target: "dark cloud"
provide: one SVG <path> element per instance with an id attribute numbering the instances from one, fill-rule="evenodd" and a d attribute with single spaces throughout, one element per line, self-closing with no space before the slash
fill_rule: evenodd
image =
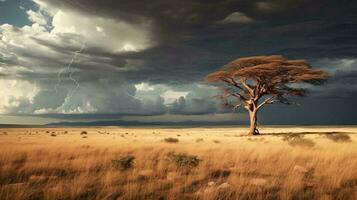
<path id="1" fill-rule="evenodd" d="M 260 117 L 261 115 L 260 122 L 262 124 L 280 124 L 321 125 L 341 125 L 356 124 L 357 112 L 357 108 L 355 105 L 355 99 L 353 99 L 357 97 L 356 95 L 353 97 L 345 98 L 341 96 L 334 98 L 328 98 L 324 97 L 299 99 L 298 101 L 300 106 L 272 105 L 266 107 L 261 110 Z"/>
<path id="2" fill-rule="evenodd" d="M 198 87 L 206 74 L 238 57 L 254 55 L 281 54 L 290 58 L 307 59 L 315 66 L 331 72 L 331 78 L 325 86 L 310 88 L 311 96 L 300 101 L 309 109 L 290 108 L 295 117 L 285 118 L 287 124 L 294 121 L 305 123 L 304 113 L 311 113 L 313 123 L 322 122 L 320 113 L 325 113 L 330 121 L 351 122 L 340 110 L 346 110 L 356 95 L 357 88 L 356 73 L 357 45 L 357 2 L 350 0 L 273 0 L 269 1 L 259 0 L 224 0 L 220 1 L 206 0 L 175 0 L 171 1 L 159 0 L 101 0 L 34 0 L 42 10 L 31 13 L 34 24 L 30 27 L 3 26 L 0 33 L 6 36 L 0 45 L 0 76 L 10 80 L 21 80 L 37 86 L 39 91 L 30 95 L 19 96 L 6 100 L 6 107 L 0 108 L 11 113 L 28 113 L 35 112 L 53 117 L 48 111 L 55 111 L 60 118 L 87 115 L 107 115 L 116 117 L 126 115 L 160 115 L 165 113 L 191 115 L 223 112 L 219 107 L 218 101 L 212 100 L 214 89 Z M 274 123 L 282 116 L 286 116 L 284 107 L 274 106 L 263 112 L 263 122 Z M 61 83 L 59 93 L 53 90 L 59 79 L 59 71 L 68 65 L 75 52 L 85 43 L 85 47 L 69 70 L 65 70 L 60 75 Z M 164 91 L 188 92 L 183 96 L 174 96 L 175 101 L 167 103 L 163 96 Z M 50 20 L 46 26 L 34 26 L 36 16 L 44 16 Z M 76 86 L 73 78 L 81 84 L 69 102 L 68 97 Z M 149 84 L 141 91 L 135 86 L 144 82 Z M 22 41 L 20 45 L 11 41 Z M 350 116 L 354 116 L 353 112 L 348 111 Z M 10 107 L 16 104 L 21 106 Z"/>
<path id="3" fill-rule="evenodd" d="M 72 10 L 79 12 L 136 23 L 145 19 L 153 21 L 155 28 L 154 39 L 159 41 L 156 46 L 139 52 L 122 55 L 109 55 L 111 59 L 107 61 L 116 66 L 122 66 L 126 58 L 133 58 L 145 60 L 145 66 L 140 73 L 128 72 L 127 76 L 137 81 L 146 80 L 155 83 L 176 84 L 178 83 L 200 81 L 204 75 L 237 57 L 250 55 L 271 54 L 282 54 L 294 58 L 315 59 L 329 57 L 356 57 L 356 47 L 353 42 L 356 38 L 357 33 L 356 14 L 357 4 L 353 1 L 310 1 L 306 0 L 270 1 L 250 1 L 246 0 L 232 1 L 194 1 L 190 0 L 184 1 L 165 1 L 161 0 L 143 1 L 122 0 L 118 1 L 70 0 L 64 1 L 50 0 L 45 2 L 53 6 Z M 217 24 L 218 21 L 223 20 L 233 12 L 239 12 L 251 18 L 254 23 L 241 23 Z M 99 53 L 88 48 L 88 53 Z"/>
<path id="4" fill-rule="evenodd" d="M 45 2 L 55 5 L 57 7 L 64 7 L 83 12 L 87 12 L 103 16 L 116 18 L 130 20 L 136 17 L 146 17 L 154 19 L 161 24 L 172 25 L 176 23 L 183 25 L 199 24 L 206 25 L 224 18 L 235 11 L 239 11 L 247 14 L 247 15 L 259 20 L 275 20 L 284 18 L 284 20 L 300 18 L 304 19 L 319 18 L 323 19 L 330 18 L 342 18 L 345 16 L 356 16 L 356 13 L 346 11 L 352 11 L 357 5 L 355 1 L 351 0 L 344 0 L 340 1 L 332 0 L 317 0 L 313 1 L 307 0 L 239 0 L 235 1 L 227 0 L 218 1 L 214 0 L 175 0 L 171 1 L 157 0 L 120 0 L 116 1 L 106 0 L 99 1 L 93 0 L 68 0 L 64 1 L 58 0 L 46 0 Z"/>

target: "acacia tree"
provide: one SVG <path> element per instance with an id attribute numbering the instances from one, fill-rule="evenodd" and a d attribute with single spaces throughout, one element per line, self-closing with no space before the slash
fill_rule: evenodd
<path id="1" fill-rule="evenodd" d="M 302 88 L 300 83 L 307 83 L 315 85 L 322 84 L 327 78 L 327 73 L 321 70 L 313 69 L 305 60 L 290 60 L 280 55 L 274 55 L 270 56 L 257 56 L 240 58 L 227 64 L 220 70 L 212 73 L 206 76 L 207 83 L 224 83 L 219 86 L 221 93 L 215 97 L 222 99 L 223 105 L 236 109 L 243 107 L 249 111 L 250 121 L 250 126 L 249 135 L 258 135 L 257 122 L 257 113 L 264 105 L 276 103 L 290 104 L 294 103 L 286 97 L 293 96 L 305 96 L 307 90 Z"/>

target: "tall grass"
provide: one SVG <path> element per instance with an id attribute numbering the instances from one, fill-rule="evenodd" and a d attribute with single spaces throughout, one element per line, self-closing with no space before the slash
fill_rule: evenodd
<path id="1" fill-rule="evenodd" d="M 52 137 L 43 129 L 29 129 L 31 136 L 21 129 L 6 130 L 8 135 L 0 135 L 0 200 L 36 199 L 149 199 L 203 199 L 207 200 L 238 199 L 357 199 L 357 146 L 353 134 L 349 143 L 337 143 L 323 136 L 313 135 L 303 137 L 314 141 L 314 146 L 306 146 L 292 145 L 282 137 L 272 136 L 259 136 L 265 139 L 253 140 L 246 137 L 225 136 L 215 129 L 202 131 L 197 129 L 160 130 L 160 134 L 153 135 L 151 130 L 131 130 L 124 138 L 119 136 L 129 130 L 113 129 L 105 130 L 111 134 L 99 134 L 97 130 L 88 130 L 88 139 L 81 138 L 79 129 L 67 130 L 57 130 L 57 137 Z M 166 143 L 162 140 L 176 134 L 181 132 L 180 143 L 176 144 Z M 113 164 L 129 157 L 132 158 L 124 171 Z M 211 143 L 218 139 L 221 143 Z M 204 139 L 197 143 L 197 138 Z M 186 162 L 188 167 L 182 167 Z"/>

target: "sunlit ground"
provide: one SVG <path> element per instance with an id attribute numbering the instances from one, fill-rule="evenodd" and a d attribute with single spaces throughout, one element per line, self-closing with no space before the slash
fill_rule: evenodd
<path id="1" fill-rule="evenodd" d="M 343 199 L 357 199 L 357 127 L 287 127 L 282 126 L 261 128 L 261 136 L 251 137 L 245 136 L 246 128 L 164 128 L 160 127 L 142 128 L 90 128 L 86 127 L 76 128 L 30 128 L 0 129 L 0 200 L 35 199 L 193 199 Z"/>

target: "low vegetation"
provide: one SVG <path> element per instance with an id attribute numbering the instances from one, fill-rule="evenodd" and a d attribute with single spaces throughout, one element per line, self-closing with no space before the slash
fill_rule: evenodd
<path id="1" fill-rule="evenodd" d="M 86 135 L 89 134 L 85 131 L 83 131 L 79 134 L 82 135 Z"/>
<path id="2" fill-rule="evenodd" d="M 331 140 L 337 142 L 351 142 L 351 140 L 350 136 L 346 134 L 339 133 L 337 134 L 326 134 L 326 137 Z"/>
<path id="3" fill-rule="evenodd" d="M 196 142 L 203 142 L 204 141 L 203 138 L 198 138 L 197 137 Z"/>
<path id="4" fill-rule="evenodd" d="M 284 142 L 285 141 L 289 141 L 287 142 L 292 146 L 311 147 L 315 146 L 315 142 L 313 140 L 304 138 L 304 135 L 300 134 L 291 134 L 283 137 Z"/>
<path id="5" fill-rule="evenodd" d="M 165 138 L 164 141 L 168 143 L 177 143 L 180 141 L 176 138 L 168 137 L 170 138 Z"/>

